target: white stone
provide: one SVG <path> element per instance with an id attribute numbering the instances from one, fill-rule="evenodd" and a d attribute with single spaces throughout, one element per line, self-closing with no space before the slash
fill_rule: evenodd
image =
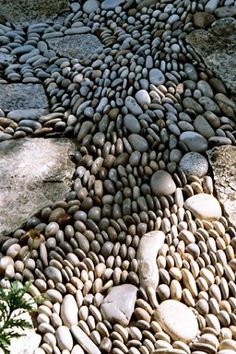
<path id="1" fill-rule="evenodd" d="M 103 318 L 114 323 L 118 323 L 124 326 L 127 326 L 133 313 L 136 299 L 137 295 L 137 289 L 134 285 L 128 284 L 123 284 L 119 286 L 114 286 L 104 300 L 101 306 L 101 311 Z"/>
<path id="2" fill-rule="evenodd" d="M 68 327 L 64 326 L 61 326 L 57 328 L 56 333 L 57 344 L 61 351 L 66 350 L 64 349 L 71 351 L 73 347 L 73 340 L 72 336 Z"/>
<path id="3" fill-rule="evenodd" d="M 75 325 L 74 324 L 71 328 L 72 335 L 73 335 L 79 344 L 85 351 L 88 354 L 101 354 L 101 352 L 99 349 L 87 335 L 81 328 Z"/>
<path id="4" fill-rule="evenodd" d="M 184 206 L 184 207 L 192 212 L 194 216 L 201 219 L 210 220 L 217 220 L 221 217 L 222 213 L 220 205 L 217 199 L 211 195 L 203 193 L 201 193 L 190 197 L 185 201 Z"/>
<path id="5" fill-rule="evenodd" d="M 194 152 L 190 152 L 188 153 L 187 153 L 182 157 L 180 161 L 179 166 L 184 172 L 187 176 L 192 175 L 199 176 L 197 177 L 202 177 L 206 175 L 208 171 L 208 167 L 209 167 L 207 159 L 202 155 L 200 153 Z"/>
<path id="6" fill-rule="evenodd" d="M 64 324 L 69 327 L 78 323 L 78 308 L 77 303 L 73 295 L 69 294 L 67 294 L 64 298 L 61 307 L 61 318 Z"/>
<path id="7" fill-rule="evenodd" d="M 139 90 L 135 95 L 135 97 L 137 101 L 140 105 L 149 105 L 151 103 L 151 99 L 147 91 L 143 89 L 141 90 Z"/>
<path id="8" fill-rule="evenodd" d="M 166 300 L 159 305 L 155 312 L 154 317 L 159 323 L 163 329 L 174 341 L 179 340 L 188 343 L 192 341 L 197 336 L 198 332 L 198 323 L 196 318 L 192 310 L 185 305 L 175 300 Z"/>

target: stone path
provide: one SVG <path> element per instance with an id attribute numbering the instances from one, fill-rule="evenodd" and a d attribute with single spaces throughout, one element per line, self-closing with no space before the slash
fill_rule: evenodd
<path id="1" fill-rule="evenodd" d="M 45 300 L 38 308 L 35 327 L 38 348 L 26 346 L 24 338 L 12 343 L 11 354 L 127 354 L 236 354 L 236 297 L 235 165 L 236 100 L 235 95 L 235 35 L 236 7 L 234 0 L 148 0 L 22 1 L 9 2 L 0 0 L 1 13 L 0 22 L 0 240 L 0 286 L 8 288 L 9 280 L 32 281 L 28 296 L 45 295 Z"/>

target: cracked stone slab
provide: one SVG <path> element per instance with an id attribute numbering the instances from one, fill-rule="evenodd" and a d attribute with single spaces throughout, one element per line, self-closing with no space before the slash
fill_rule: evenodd
<path id="1" fill-rule="evenodd" d="M 48 44 L 51 49 L 55 50 L 57 54 L 67 57 L 71 59 L 76 58 L 81 61 L 87 60 L 91 55 L 93 55 L 96 50 L 103 47 L 103 45 L 99 39 L 95 35 L 91 34 L 77 34 L 79 35 L 73 34 L 75 35 L 67 35 L 63 37 L 58 37 L 47 40 Z"/>
<path id="2" fill-rule="evenodd" d="M 0 233 L 5 235 L 12 232 L 26 222 L 29 217 L 33 215 L 44 207 L 64 198 L 65 194 L 70 191 L 73 175 L 75 170 L 75 166 L 70 157 L 74 154 L 74 145 L 69 139 L 46 139 L 40 138 L 34 139 L 26 138 L 17 140 L 9 140 L 0 143 Z"/>
<path id="3" fill-rule="evenodd" d="M 236 20 L 233 18 L 224 18 L 214 22 L 212 26 L 208 31 L 204 30 L 197 30 L 190 33 L 186 38 L 188 43 L 193 47 L 196 52 L 202 59 L 207 67 L 218 77 L 224 82 L 226 86 L 232 93 L 236 94 Z"/>
<path id="4" fill-rule="evenodd" d="M 41 21 L 46 19 L 51 16 L 54 16 L 68 9 L 68 0 L 13 0 L 15 1 L 7 0 L 0 0 L 1 15 L 5 17 L 9 22 L 16 24 L 27 25 L 31 23 Z"/>
<path id="5" fill-rule="evenodd" d="M 39 84 L 0 84 L 0 107 L 3 111 L 8 112 L 16 110 L 37 109 L 48 109 L 48 102 L 43 85 Z"/>
<path id="6" fill-rule="evenodd" d="M 216 147 L 211 150 L 207 151 L 208 158 L 211 165 L 213 171 L 214 181 L 214 186 L 216 190 L 218 200 L 219 200 L 223 207 L 227 216 L 228 216 L 230 222 L 236 227 L 236 146 L 225 145 L 224 146 Z"/>

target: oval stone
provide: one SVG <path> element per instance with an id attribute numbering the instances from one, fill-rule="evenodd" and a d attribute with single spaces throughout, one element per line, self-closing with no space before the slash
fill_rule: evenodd
<path id="1" fill-rule="evenodd" d="M 155 69 L 151 69 L 149 73 L 149 78 L 150 82 L 154 85 L 160 85 L 164 84 L 165 80 L 165 77 L 161 70 L 157 69 L 153 68 Z"/>
<path id="2" fill-rule="evenodd" d="M 128 138 L 129 142 L 134 150 L 141 151 L 139 152 L 144 152 L 148 150 L 148 144 L 147 140 L 143 137 L 137 134 L 131 134 Z"/>
<path id="3" fill-rule="evenodd" d="M 61 307 L 61 318 L 64 324 L 69 327 L 78 323 L 78 308 L 77 303 L 73 295 L 69 294 L 67 294 L 64 298 Z"/>
<path id="4" fill-rule="evenodd" d="M 173 340 L 180 340 L 187 343 L 191 342 L 198 334 L 198 323 L 196 318 L 192 310 L 185 305 L 175 300 L 166 300 L 159 305 L 156 310 L 154 315 L 156 320 L 158 321 L 161 326 Z"/>
<path id="5" fill-rule="evenodd" d="M 143 89 L 141 90 L 139 90 L 135 95 L 135 97 L 137 101 L 140 105 L 149 105 L 151 103 L 151 99 L 147 91 Z"/>
<path id="6" fill-rule="evenodd" d="M 206 139 L 201 135 L 198 133 L 191 131 L 185 131 L 187 132 L 183 132 L 180 136 L 180 141 L 181 141 L 188 147 L 190 151 L 197 152 L 201 152 L 206 151 L 208 147 L 208 143 Z"/>
<path id="7" fill-rule="evenodd" d="M 73 347 L 73 340 L 72 336 L 68 327 L 64 326 L 60 326 L 56 331 L 56 337 L 58 345 L 61 351 L 66 350 L 71 351 Z"/>
<path id="8" fill-rule="evenodd" d="M 201 193 L 196 195 L 192 196 L 185 201 L 184 207 L 192 212 L 194 216 L 201 219 L 210 220 L 217 220 L 221 217 L 222 213 L 220 205 L 217 199 L 211 195 L 203 193 Z"/>
<path id="9" fill-rule="evenodd" d="M 174 181 L 172 177 L 168 172 L 162 170 L 158 170 L 160 171 L 157 171 L 152 175 L 150 183 L 151 187 L 152 190 L 155 195 L 160 196 L 169 195 L 174 193 L 176 189 L 176 186 Z"/>
<path id="10" fill-rule="evenodd" d="M 190 152 L 188 153 L 187 153 L 182 157 L 180 161 L 179 166 L 184 172 L 187 176 L 192 175 L 199 176 L 197 177 L 202 177 L 206 175 L 208 171 L 208 162 L 206 158 L 204 156 L 197 152 Z"/>

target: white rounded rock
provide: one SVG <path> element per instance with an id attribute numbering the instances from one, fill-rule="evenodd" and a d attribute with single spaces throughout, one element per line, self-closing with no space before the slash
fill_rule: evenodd
<path id="1" fill-rule="evenodd" d="M 61 351 L 66 350 L 67 350 L 71 351 L 73 347 L 73 340 L 72 336 L 68 327 L 64 326 L 60 326 L 56 331 L 56 336 L 58 347 L 59 347 Z"/>
<path id="2" fill-rule="evenodd" d="M 141 106 L 144 105 L 149 105 L 151 103 L 151 99 L 147 91 L 143 89 L 141 90 L 139 90 L 135 95 L 135 97 L 137 101 Z"/>
<path id="3" fill-rule="evenodd" d="M 196 176 L 201 177 L 205 176 L 207 174 L 209 165 L 207 160 L 204 156 L 199 153 L 195 152 L 190 152 L 188 153 L 187 153 L 182 157 L 180 161 L 179 166 L 184 172 L 187 176 L 192 175 Z"/>
<path id="4" fill-rule="evenodd" d="M 166 300 L 159 305 L 156 310 L 154 315 L 156 320 L 158 321 L 161 326 L 173 340 L 180 340 L 187 343 L 191 342 L 197 336 L 199 328 L 198 327 L 198 323 L 196 318 L 192 310 L 185 305 L 175 300 Z"/>
<path id="5" fill-rule="evenodd" d="M 203 193 L 201 193 L 190 197 L 185 201 L 184 206 L 187 209 L 191 211 L 194 216 L 201 219 L 210 220 L 218 220 L 221 216 L 222 214 L 221 207 L 217 199 L 211 195 Z"/>
<path id="6" fill-rule="evenodd" d="M 69 294 L 67 294 L 64 298 L 61 307 L 61 318 L 64 324 L 69 327 L 78 323 L 78 308 L 77 303 L 73 295 Z"/>

